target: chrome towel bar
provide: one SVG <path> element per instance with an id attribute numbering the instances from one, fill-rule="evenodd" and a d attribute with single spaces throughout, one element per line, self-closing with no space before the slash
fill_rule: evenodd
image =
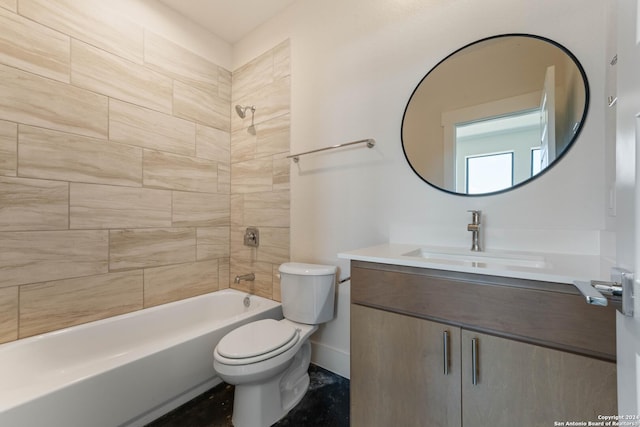
<path id="1" fill-rule="evenodd" d="M 348 146 L 358 144 L 362 144 L 366 143 L 367 147 L 371 148 L 375 146 L 375 140 L 371 138 L 366 139 L 345 143 L 339 144 L 328 147 L 318 149 L 296 154 L 289 155 L 287 158 L 292 158 L 295 163 L 299 162 L 299 157 L 305 155 L 319 152 Z"/>

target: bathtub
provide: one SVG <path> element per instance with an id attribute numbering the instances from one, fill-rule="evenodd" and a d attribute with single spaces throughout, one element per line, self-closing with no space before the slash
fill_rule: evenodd
<path id="1" fill-rule="evenodd" d="M 267 318 L 282 319 L 282 311 L 279 303 L 252 295 L 249 309 L 243 306 L 244 293 L 229 289 L 60 330 L 0 345 L 0 426 L 23 427 L 45 426 L 52 427 L 91 427 L 142 426 L 221 382 L 213 368 L 213 350 L 218 341 L 229 331 L 250 321 Z"/>

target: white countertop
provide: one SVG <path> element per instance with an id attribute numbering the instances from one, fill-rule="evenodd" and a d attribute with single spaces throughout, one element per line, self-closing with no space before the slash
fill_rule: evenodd
<path id="1" fill-rule="evenodd" d="M 603 257 L 590 255 L 542 253 L 517 251 L 485 251 L 477 253 L 467 249 L 387 243 L 371 247 L 338 253 L 338 258 L 378 263 L 470 273 L 543 281 L 572 284 L 574 280 L 610 280 L 610 270 L 614 265 L 613 261 Z M 418 254 L 421 249 L 425 254 Z"/>

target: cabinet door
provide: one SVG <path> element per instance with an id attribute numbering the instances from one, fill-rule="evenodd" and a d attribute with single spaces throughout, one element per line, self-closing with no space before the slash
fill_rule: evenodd
<path id="1" fill-rule="evenodd" d="M 616 373 L 615 364 L 556 350 L 464 330 L 462 334 L 462 390 L 463 410 L 462 421 L 464 427 L 554 426 L 554 421 L 598 421 L 598 415 L 616 415 Z M 477 339 L 477 385 L 472 384 L 472 339 Z"/>
<path id="2" fill-rule="evenodd" d="M 460 426 L 460 328 L 352 304 L 351 309 L 351 425 L 355 427 L 368 427 L 409 426 L 453 427 Z M 448 334 L 448 371 L 445 375 L 444 332 Z"/>

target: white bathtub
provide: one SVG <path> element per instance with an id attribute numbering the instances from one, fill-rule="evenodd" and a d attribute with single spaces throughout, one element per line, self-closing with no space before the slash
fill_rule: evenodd
<path id="1" fill-rule="evenodd" d="M 221 382 L 213 368 L 213 350 L 218 341 L 230 330 L 251 321 L 266 318 L 282 319 L 281 304 L 252 295 L 249 309 L 243 306 L 244 293 L 232 290 L 223 290 L 217 292 L 28 338 L 0 346 L 0 426 L 15 427 L 89 427 L 142 426 Z"/>

